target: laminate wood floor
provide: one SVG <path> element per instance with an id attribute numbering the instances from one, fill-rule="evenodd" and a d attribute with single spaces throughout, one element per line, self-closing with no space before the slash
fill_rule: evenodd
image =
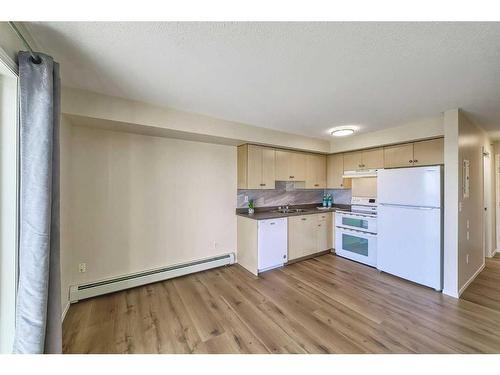
<path id="1" fill-rule="evenodd" d="M 64 322 L 63 349 L 65 353 L 457 353 L 500 353 L 500 258 L 488 260 L 486 268 L 458 301 L 432 290 L 383 273 L 363 265 L 329 254 L 265 273 L 258 279 L 237 265 L 212 270 L 83 301 L 72 305 Z"/>

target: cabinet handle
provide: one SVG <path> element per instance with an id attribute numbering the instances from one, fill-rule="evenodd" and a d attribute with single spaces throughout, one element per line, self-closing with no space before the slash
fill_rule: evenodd
<path id="1" fill-rule="evenodd" d="M 306 221 L 306 218 L 301 218 L 302 221 Z"/>
<path id="2" fill-rule="evenodd" d="M 413 163 L 413 160 L 409 160 L 409 163 Z"/>
<path id="3" fill-rule="evenodd" d="M 416 163 L 419 161 L 416 159 L 413 161 Z"/>
<path id="4" fill-rule="evenodd" d="M 260 186 L 266 186 L 266 184 L 262 183 L 261 182 Z"/>
<path id="5" fill-rule="evenodd" d="M 270 225 L 275 225 L 275 222 L 271 222 Z"/>
<path id="6" fill-rule="evenodd" d="M 289 176 L 289 178 L 294 178 L 294 176 Z"/>
<path id="7" fill-rule="evenodd" d="M 318 184 L 314 184 L 315 187 L 316 185 L 316 187 L 320 185 Z"/>
<path id="8" fill-rule="evenodd" d="M 286 259 L 286 255 L 283 255 L 283 259 Z"/>

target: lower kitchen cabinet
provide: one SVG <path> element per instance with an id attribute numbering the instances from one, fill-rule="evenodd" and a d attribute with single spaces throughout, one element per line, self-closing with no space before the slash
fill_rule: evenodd
<path id="1" fill-rule="evenodd" d="M 332 248 L 333 239 L 332 226 L 332 213 L 322 213 L 320 214 L 308 215 L 289 217 L 288 220 L 288 261 L 294 260 L 314 254 Z"/>
<path id="2" fill-rule="evenodd" d="M 327 250 L 332 248 L 333 233 L 332 222 L 332 213 L 324 213 L 316 215 L 317 217 L 317 252 Z"/>

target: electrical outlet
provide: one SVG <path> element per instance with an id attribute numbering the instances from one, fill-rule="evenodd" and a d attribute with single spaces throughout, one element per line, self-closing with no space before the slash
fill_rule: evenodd
<path id="1" fill-rule="evenodd" d="M 246 194 L 244 197 L 244 203 L 248 203 L 249 202 L 249 198 Z"/>
<path id="2" fill-rule="evenodd" d="M 468 219 L 466 222 L 467 229 L 471 228 L 470 227 L 470 222 Z"/>
<path id="3" fill-rule="evenodd" d="M 80 263 L 79 266 L 79 272 L 81 273 L 85 273 L 87 269 L 87 263 Z"/>
<path id="4" fill-rule="evenodd" d="M 469 264 L 469 254 L 466 254 L 466 264 Z"/>
<path id="5" fill-rule="evenodd" d="M 470 238 L 470 233 L 471 232 L 467 231 L 466 236 L 467 240 L 471 239 Z"/>

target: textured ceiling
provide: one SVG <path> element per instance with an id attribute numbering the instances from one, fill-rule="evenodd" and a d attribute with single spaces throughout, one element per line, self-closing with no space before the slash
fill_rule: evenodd
<path id="1" fill-rule="evenodd" d="M 67 23 L 44 22 L 24 24 L 43 51 L 53 55 L 61 64 L 63 84 L 111 95 L 123 97 L 239 122 L 317 137 L 328 137 L 328 129 L 345 124 L 358 124 L 361 132 L 396 126 L 425 117 L 435 116 L 445 110 L 460 107 L 487 130 L 500 129 L 500 23 L 112 23 Z"/>

